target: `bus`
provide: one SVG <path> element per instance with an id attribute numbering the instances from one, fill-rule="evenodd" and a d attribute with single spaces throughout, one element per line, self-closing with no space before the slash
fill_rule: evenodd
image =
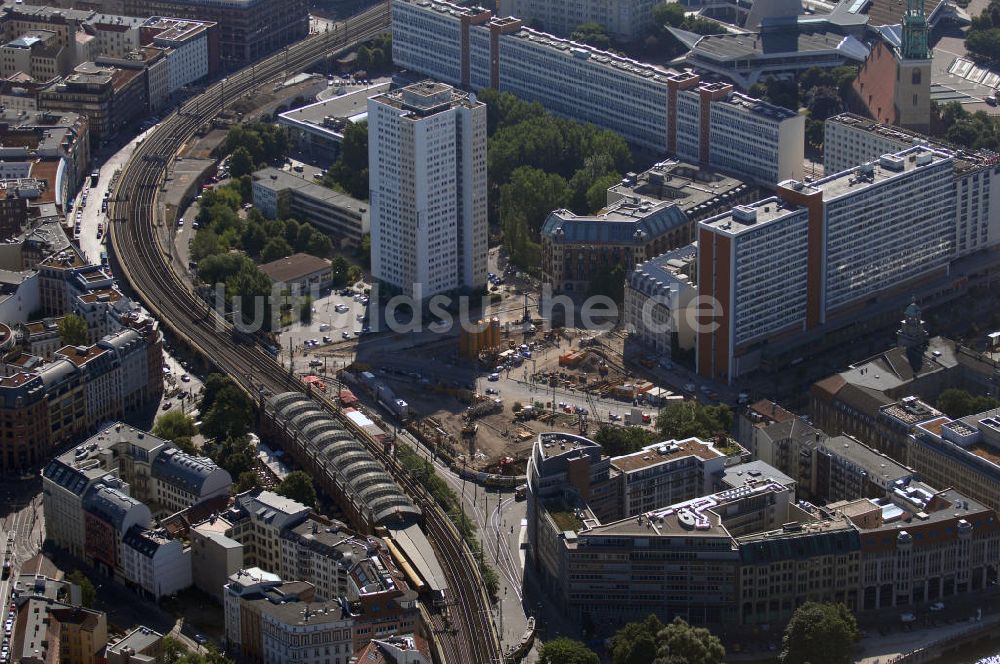
<path id="1" fill-rule="evenodd" d="M 90 175 L 90 186 L 93 187 L 97 185 L 100 175 L 99 170 L 93 170 Z"/>

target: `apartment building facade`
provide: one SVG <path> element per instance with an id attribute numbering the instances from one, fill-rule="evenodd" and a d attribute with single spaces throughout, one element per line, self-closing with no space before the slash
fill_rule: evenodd
<path id="1" fill-rule="evenodd" d="M 444 84 L 423 82 L 370 98 L 368 103 L 371 215 L 372 276 L 407 293 L 414 291 L 421 298 L 458 289 L 475 289 L 486 285 L 487 269 L 486 105 Z"/>
<path id="2" fill-rule="evenodd" d="M 1000 185 L 1000 165 L 995 154 L 988 151 L 970 151 L 962 150 L 956 156 L 954 163 L 954 182 L 956 205 L 956 216 L 954 246 L 956 256 L 962 256 L 988 248 L 1000 241 L 1000 213 L 996 212 L 998 189 Z M 824 168 L 827 173 L 842 172 L 879 158 L 883 154 L 895 153 L 917 144 L 926 145 L 940 150 L 955 151 L 955 147 L 929 136 L 896 126 L 886 125 L 852 114 L 845 113 L 826 119 L 824 126 Z"/>
<path id="3" fill-rule="evenodd" d="M 816 329 L 831 330 L 862 317 L 866 308 L 893 293 L 902 294 L 934 279 L 946 277 L 952 257 L 955 198 L 951 183 L 954 155 L 917 146 L 848 171 L 811 182 L 788 181 L 778 184 L 778 196 L 747 206 L 738 206 L 730 213 L 699 223 L 699 295 L 715 298 L 717 325 L 698 334 L 697 369 L 702 376 L 729 382 L 757 368 L 769 345 Z"/>
<path id="4" fill-rule="evenodd" d="M 782 179 L 803 177 L 804 116 L 737 94 L 730 85 L 702 84 L 700 77 L 690 71 L 680 72 L 642 63 L 528 28 L 516 18 L 495 18 L 491 12 L 477 8 L 467 8 L 444 1 L 392 0 L 393 60 L 397 65 L 450 84 L 474 90 L 489 88 L 511 92 L 523 100 L 540 102 L 549 112 L 614 131 L 633 144 L 660 154 L 668 153 L 702 165 L 726 170 L 737 177 L 771 186 Z"/>

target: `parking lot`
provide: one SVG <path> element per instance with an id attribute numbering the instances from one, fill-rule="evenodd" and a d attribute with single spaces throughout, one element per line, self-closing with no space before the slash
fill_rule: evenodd
<path id="1" fill-rule="evenodd" d="M 362 294 L 367 285 L 360 284 L 348 295 L 341 290 L 328 291 L 311 303 L 311 319 L 307 322 L 301 321 L 296 310 L 292 310 L 294 321 L 279 334 L 282 357 L 286 360 L 291 349 L 295 372 L 309 371 L 309 363 L 317 360 L 316 352 L 330 349 L 335 345 L 346 345 L 361 336 L 368 327 L 367 317 L 369 309 L 367 297 Z"/>

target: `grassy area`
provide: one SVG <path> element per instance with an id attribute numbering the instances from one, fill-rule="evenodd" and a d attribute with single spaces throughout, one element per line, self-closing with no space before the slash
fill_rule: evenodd
<path id="1" fill-rule="evenodd" d="M 578 531 L 582 528 L 583 522 L 571 511 L 561 510 L 559 511 L 550 511 L 549 514 L 558 528 L 562 531 Z"/>

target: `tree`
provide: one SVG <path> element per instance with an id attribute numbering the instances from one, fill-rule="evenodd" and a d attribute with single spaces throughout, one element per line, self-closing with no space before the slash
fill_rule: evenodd
<path id="1" fill-rule="evenodd" d="M 243 471 L 238 477 L 234 490 L 235 493 L 242 493 L 256 488 L 260 486 L 259 479 L 256 473 L 252 471 Z"/>
<path id="2" fill-rule="evenodd" d="M 267 263 L 289 256 L 293 253 L 293 249 L 287 241 L 281 237 L 274 237 L 269 240 L 260 253 L 260 259 L 262 263 Z"/>
<path id="3" fill-rule="evenodd" d="M 652 14 L 654 25 L 658 28 L 661 26 L 680 27 L 686 18 L 686 11 L 684 5 L 677 3 L 667 3 L 654 6 Z"/>
<path id="4" fill-rule="evenodd" d="M 581 642 L 566 638 L 558 638 L 544 644 L 540 650 L 539 664 L 599 664 L 600 661 L 596 653 L 590 650 Z"/>
<path id="5" fill-rule="evenodd" d="M 847 664 L 853 660 L 853 643 L 859 639 L 860 635 L 855 618 L 845 605 L 807 602 L 796 609 L 784 632 L 782 650 L 780 659 L 782 664 Z"/>
<path id="6" fill-rule="evenodd" d="M 704 405 L 692 400 L 674 402 L 661 410 L 658 416 L 657 423 L 660 434 L 665 438 L 680 440 L 692 437 L 707 439 L 721 433 L 728 433 L 732 425 L 732 413 L 726 405 Z"/>
<path id="7" fill-rule="evenodd" d="M 238 178 L 252 174 L 255 169 L 253 157 L 245 147 L 241 146 L 232 153 L 229 163 L 230 173 L 233 178 Z"/>
<path id="8" fill-rule="evenodd" d="M 797 111 L 799 107 L 799 96 L 798 83 L 794 80 L 771 80 L 767 82 L 767 101 L 773 104 Z"/>
<path id="9" fill-rule="evenodd" d="M 662 629 L 657 636 L 658 646 L 657 657 L 653 664 L 721 664 L 725 655 L 725 650 L 720 640 L 706 629 L 693 627 L 681 618 L 677 616 L 673 622 Z"/>
<path id="10" fill-rule="evenodd" d="M 218 236 L 214 231 L 209 228 L 200 228 L 196 233 L 190 245 L 190 256 L 192 260 L 200 261 L 209 256 L 222 253 L 223 249 Z"/>
<path id="11" fill-rule="evenodd" d="M 246 262 L 241 267 L 238 273 L 227 280 L 226 285 L 226 294 L 239 308 L 241 318 L 244 324 L 249 325 L 259 324 L 263 330 L 270 330 L 272 326 L 271 279 L 258 269 L 256 265 Z"/>
<path id="12" fill-rule="evenodd" d="M 978 396 L 961 389 L 950 388 L 943 391 L 939 396 L 937 402 L 937 408 L 953 419 L 983 412 L 1000 406 L 1000 402 L 990 396 Z"/>
<path id="13" fill-rule="evenodd" d="M 314 507 L 316 502 L 317 494 L 311 478 L 308 474 L 303 471 L 293 471 L 284 478 L 274 492 L 301 503 L 309 507 Z"/>
<path id="14" fill-rule="evenodd" d="M 253 261 L 247 257 L 236 253 L 226 253 L 208 256 L 199 262 L 197 273 L 199 278 L 203 283 L 211 285 L 225 283 L 232 277 L 239 273 L 247 263 L 253 266 Z"/>
<path id="15" fill-rule="evenodd" d="M 63 345 L 77 346 L 81 346 L 86 344 L 88 340 L 88 327 L 86 319 L 76 314 L 68 314 L 61 319 L 58 326 L 60 340 Z"/>
<path id="16" fill-rule="evenodd" d="M 251 175 L 247 174 L 237 178 L 236 187 L 237 185 L 243 204 L 253 204 L 253 180 Z"/>
<path id="17" fill-rule="evenodd" d="M 171 411 L 157 417 L 152 432 L 157 437 L 172 441 L 183 450 L 192 454 L 197 454 L 197 449 L 192 442 L 192 437 L 198 434 L 194 419 L 180 411 Z"/>
<path id="18" fill-rule="evenodd" d="M 213 405 L 217 396 L 225 387 L 233 384 L 231 379 L 224 374 L 216 373 L 210 373 L 203 381 L 202 397 L 198 405 L 199 412 L 203 414 L 207 413 Z"/>
<path id="19" fill-rule="evenodd" d="M 96 588 L 87 576 L 81 570 L 77 569 L 65 577 L 69 582 L 80 587 L 81 593 L 81 605 L 86 608 L 91 608 L 95 605 L 96 599 Z"/>
<path id="20" fill-rule="evenodd" d="M 329 186 L 336 183 L 352 196 L 364 200 L 368 200 L 368 125 L 365 121 L 356 123 L 348 123 L 344 131 L 344 137 L 341 143 L 341 150 L 337 161 L 328 170 L 323 182 Z"/>
<path id="21" fill-rule="evenodd" d="M 210 644 L 204 646 L 205 652 L 190 652 L 182 642 L 170 636 L 165 636 L 162 641 L 163 664 L 234 664 L 233 660 L 226 657 L 218 652 L 216 648 Z"/>
<path id="22" fill-rule="evenodd" d="M 612 664 L 648 664 L 654 660 L 657 652 L 657 638 L 664 626 L 655 614 L 651 614 L 643 621 L 629 623 L 615 633 L 611 640 L 610 652 L 612 659 Z"/>
<path id="23" fill-rule="evenodd" d="M 230 381 L 215 394 L 210 407 L 207 412 L 203 412 L 202 431 L 206 436 L 219 440 L 243 437 L 249 430 L 250 422 L 248 416 L 252 411 L 253 405 L 243 391 Z"/>
<path id="24" fill-rule="evenodd" d="M 611 41 L 604 26 L 596 22 L 591 21 L 580 25 L 570 34 L 570 39 L 577 42 L 587 44 L 599 49 L 605 50 L 610 47 Z"/>
<path id="25" fill-rule="evenodd" d="M 809 113 L 809 117 L 813 120 L 822 121 L 839 113 L 843 110 L 842 98 L 840 92 L 835 88 L 831 86 L 814 87 L 807 95 L 807 106 Z"/>
<path id="26" fill-rule="evenodd" d="M 586 193 L 587 207 L 589 213 L 596 213 L 607 205 L 608 189 L 620 182 L 620 175 L 617 173 L 609 173 L 593 181 Z"/>
<path id="27" fill-rule="evenodd" d="M 619 456 L 632 453 L 653 442 L 654 438 L 653 434 L 647 430 L 640 427 L 621 427 L 606 425 L 601 427 L 593 439 L 602 446 L 603 452 L 609 456 Z"/>

